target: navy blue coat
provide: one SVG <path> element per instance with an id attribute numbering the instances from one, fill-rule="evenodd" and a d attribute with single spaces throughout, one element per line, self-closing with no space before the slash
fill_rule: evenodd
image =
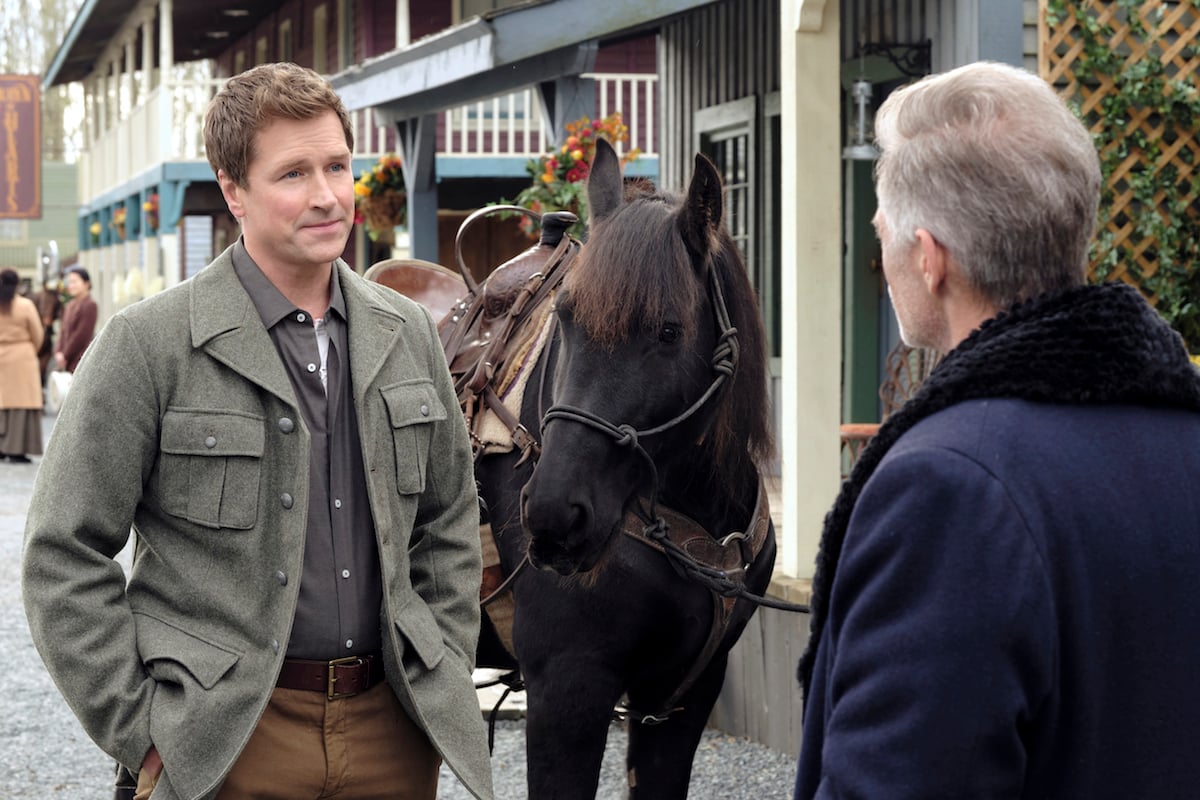
<path id="1" fill-rule="evenodd" d="M 796 798 L 1088 798 L 1200 798 L 1200 538 L 1200 413 L 1121 406 L 1052 405 L 1015 400 L 976 400 L 961 403 L 920 421 L 894 444 L 865 486 L 851 517 L 830 597 L 806 708 Z"/>

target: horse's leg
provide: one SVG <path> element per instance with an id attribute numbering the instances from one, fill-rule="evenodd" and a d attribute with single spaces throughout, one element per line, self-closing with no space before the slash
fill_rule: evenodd
<path id="1" fill-rule="evenodd" d="M 626 760 L 631 800 L 683 800 L 687 795 L 694 756 L 709 716 L 722 687 L 728 655 L 723 652 L 716 656 L 678 704 L 681 708 L 662 723 L 648 724 L 632 720 L 628 724 L 628 748 Z M 632 708 L 652 713 L 658 709 L 638 704 L 638 692 L 630 691 L 630 704 Z"/>
<path id="2" fill-rule="evenodd" d="M 605 746 L 614 706 L 620 695 L 616 676 L 606 671 L 594 661 L 552 659 L 549 665 L 552 669 L 525 676 L 527 684 L 527 710 L 526 727 L 529 800 L 593 800 L 596 795 Z"/>

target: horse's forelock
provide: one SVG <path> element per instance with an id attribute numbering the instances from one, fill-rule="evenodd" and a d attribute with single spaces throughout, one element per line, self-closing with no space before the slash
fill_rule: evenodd
<path id="1" fill-rule="evenodd" d="M 593 341 L 609 348 L 628 337 L 631 331 L 658 328 L 670 318 L 682 315 L 689 317 L 703 290 L 675 224 L 678 202 L 671 198 L 656 194 L 627 203 L 593 227 L 588 241 L 566 281 L 574 319 Z"/>
<path id="2" fill-rule="evenodd" d="M 634 197 L 593 227 L 589 240 L 566 280 L 574 319 L 594 342 L 610 348 L 627 337 L 630 331 L 663 324 L 670 315 L 690 319 L 707 289 L 704 274 L 692 263 L 677 224 L 682 200 L 674 196 L 634 191 Z M 738 248 L 725 230 L 713 237 L 713 251 L 708 255 L 722 284 L 732 323 L 738 329 L 739 365 L 732 386 L 727 386 L 710 434 L 705 443 L 715 470 L 737 469 L 736 464 L 762 466 L 773 453 L 766 375 L 766 346 L 761 314 Z"/>

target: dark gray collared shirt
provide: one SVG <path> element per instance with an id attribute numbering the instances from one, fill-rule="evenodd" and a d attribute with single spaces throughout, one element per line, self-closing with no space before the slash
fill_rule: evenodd
<path id="1" fill-rule="evenodd" d="M 336 267 L 331 276 L 330 306 L 320 324 L 289 301 L 263 274 L 239 240 L 232 254 L 235 272 L 252 300 L 273 341 L 296 394 L 302 418 L 311 438 L 310 485 L 303 573 L 300 577 L 299 602 L 287 651 L 289 657 L 327 660 L 379 650 L 382 642 L 379 627 L 382 584 L 376 539 L 370 510 L 349 366 L 347 314 Z M 322 360 L 318 324 L 328 333 L 327 354 Z"/>

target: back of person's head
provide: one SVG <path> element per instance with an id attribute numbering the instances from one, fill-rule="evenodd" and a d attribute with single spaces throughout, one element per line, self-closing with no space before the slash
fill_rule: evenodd
<path id="1" fill-rule="evenodd" d="M 20 277 L 16 270 L 11 268 L 5 268 L 0 271 L 0 311 L 6 314 L 10 312 L 12 301 L 17 292 L 20 282 Z"/>
<path id="2" fill-rule="evenodd" d="M 1088 247 L 1095 230 L 1101 179 L 1098 155 L 1089 132 L 1046 82 L 1023 69 L 985 61 L 929 77 L 891 93 L 876 116 L 876 138 L 882 152 L 876 168 L 879 209 L 896 242 L 915 242 L 915 230 L 924 228 L 943 244 L 962 268 L 971 287 L 999 309 L 1045 292 L 1078 285 L 1086 281 Z"/>
<path id="3" fill-rule="evenodd" d="M 222 171 L 239 186 L 246 187 L 249 166 L 256 155 L 253 150 L 256 134 L 276 119 L 303 120 L 315 118 L 328 111 L 336 113 L 342 125 L 348 147 L 353 150 L 353 130 L 349 116 L 341 100 L 327 80 L 315 71 L 290 63 L 271 63 L 256 66 L 229 79 L 211 102 L 205 116 L 204 137 L 207 156 L 215 174 Z"/>

